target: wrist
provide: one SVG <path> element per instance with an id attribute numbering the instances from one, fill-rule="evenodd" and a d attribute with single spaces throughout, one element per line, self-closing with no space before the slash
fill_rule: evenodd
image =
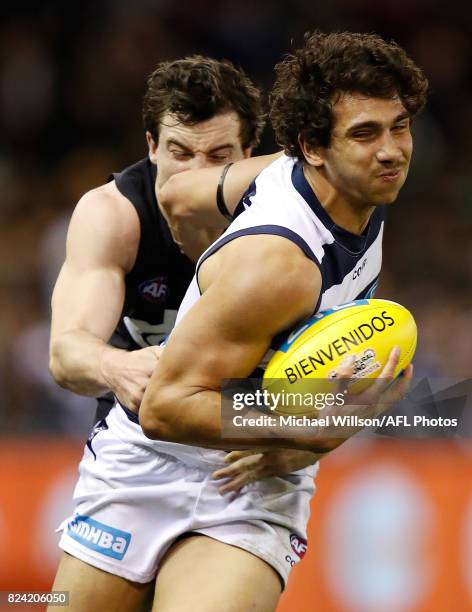
<path id="1" fill-rule="evenodd" d="M 99 371 L 103 383 L 110 391 L 115 392 L 115 382 L 117 378 L 116 372 L 117 370 L 117 358 L 121 357 L 121 354 L 126 352 L 126 351 L 112 347 L 106 344 L 101 351 L 99 357 Z"/>

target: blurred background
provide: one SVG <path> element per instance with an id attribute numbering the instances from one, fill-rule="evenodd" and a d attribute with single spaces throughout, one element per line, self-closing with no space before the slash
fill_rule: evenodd
<path id="1" fill-rule="evenodd" d="M 256 1 L 206 0 L 178 3 L 167 0 L 84 0 L 76 5 L 50 1 L 11 3 L 3 7 L 0 29 L 0 536 L 0 588 L 46 588 L 57 557 L 52 529 L 70 509 L 70 495 L 83 442 L 93 419 L 94 402 L 64 391 L 53 384 L 47 369 L 50 293 L 64 256 L 65 231 L 73 208 L 82 193 L 104 182 L 109 175 L 147 155 L 141 120 L 141 103 L 147 76 L 159 61 L 197 52 L 234 61 L 266 92 L 273 82 L 273 67 L 283 54 L 300 45 L 304 31 L 316 29 L 375 32 L 400 42 L 426 72 L 432 89 L 426 111 L 414 124 L 415 152 L 409 178 L 396 205 L 389 209 L 382 282 L 377 296 L 396 300 L 411 309 L 419 326 L 419 344 L 415 364 L 417 376 L 470 378 L 472 358 L 472 172 L 472 10 L 468 4 L 437 4 L 428 0 L 329 0 Z M 311 562 L 300 564 L 309 577 L 317 566 L 317 580 L 306 579 L 317 591 L 306 594 L 308 610 L 342 610 L 450 610 L 447 593 L 455 592 L 457 610 L 472 609 L 472 460 L 469 446 L 462 443 L 430 443 L 414 447 L 365 442 L 361 450 L 354 444 L 327 460 L 320 493 L 315 497 L 312 529 L 320 529 L 317 516 L 332 516 L 339 502 L 339 516 L 347 533 L 334 535 L 325 546 L 331 557 L 323 564 L 320 537 L 313 535 Z M 429 560 L 447 558 L 447 563 L 412 580 L 410 569 L 424 562 L 424 542 Z M 257 153 L 272 152 L 276 145 L 268 125 Z M 365 523 L 346 524 L 348 508 L 367 513 Z M 33 536 L 17 540 L 19 518 Z M 439 517 L 447 515 L 451 519 L 446 538 Z M 293 598 L 284 609 L 305 610 Z M 387 468 L 379 469 L 376 460 L 387 455 Z M 346 541 L 353 550 L 344 557 Z M 350 476 L 342 488 L 348 465 Z"/>

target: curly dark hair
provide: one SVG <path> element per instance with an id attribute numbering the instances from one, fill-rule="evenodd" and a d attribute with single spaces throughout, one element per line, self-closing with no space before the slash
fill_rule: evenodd
<path id="1" fill-rule="evenodd" d="M 172 113 L 181 123 L 192 125 L 207 120 L 220 113 L 234 111 L 238 114 L 241 125 L 240 137 L 243 148 L 253 147 L 258 144 L 265 120 L 260 92 L 242 70 L 237 68 L 227 60 L 220 61 L 198 55 L 194 55 L 179 60 L 162 62 L 148 78 L 146 91 L 143 102 L 143 121 L 145 129 L 150 132 L 157 144 L 161 119 L 165 113 Z"/>
<path id="2" fill-rule="evenodd" d="M 326 33 L 305 33 L 305 45 L 276 65 L 276 80 L 270 95 L 270 117 L 278 142 L 285 150 L 288 155 L 302 159 L 303 154 L 299 144 L 299 136 L 312 145 L 329 146 L 333 124 L 332 106 L 336 101 L 338 92 L 356 92 L 372 97 L 389 98 L 397 94 L 412 118 L 421 111 L 426 101 L 428 82 L 422 71 L 398 44 L 386 41 L 376 35 L 346 32 Z"/>

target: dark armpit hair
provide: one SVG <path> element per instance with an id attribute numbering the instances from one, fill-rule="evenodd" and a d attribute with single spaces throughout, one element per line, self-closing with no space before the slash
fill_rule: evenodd
<path id="1" fill-rule="evenodd" d="M 178 60 L 159 63 L 156 70 L 149 76 L 143 103 L 143 120 L 145 129 L 151 133 L 156 143 L 158 142 L 160 122 L 165 113 L 172 113 L 181 123 L 192 125 L 207 120 L 220 113 L 234 111 L 238 114 L 241 125 L 241 143 L 243 148 L 253 147 L 258 144 L 265 121 L 260 92 L 241 69 L 237 69 L 233 64 L 226 60 L 221 61 L 197 55 Z"/>
<path id="2" fill-rule="evenodd" d="M 318 32 L 305 34 L 305 45 L 276 65 L 276 80 L 270 96 L 270 118 L 279 144 L 285 148 L 286 153 L 292 156 L 304 158 L 299 143 L 300 134 L 308 144 L 329 147 L 333 123 L 332 105 L 336 100 L 336 94 L 342 92 L 360 93 L 370 97 L 389 98 L 398 95 L 411 118 L 421 111 L 426 101 L 428 82 L 422 71 L 396 42 L 387 42 L 377 35 L 342 32 L 326 34 Z"/>

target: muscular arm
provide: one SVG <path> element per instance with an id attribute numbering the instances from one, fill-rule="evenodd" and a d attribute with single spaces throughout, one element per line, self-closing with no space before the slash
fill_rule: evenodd
<path id="1" fill-rule="evenodd" d="M 246 236 L 235 240 L 226 245 L 202 266 L 199 281 L 204 290 L 203 295 L 184 317 L 172 334 L 145 393 L 140 412 L 140 421 L 144 431 L 150 437 L 196 445 L 226 449 L 257 447 L 283 447 L 325 451 L 322 440 L 317 447 L 305 439 L 296 440 L 287 438 L 225 440 L 221 438 L 220 426 L 221 380 L 227 378 L 245 378 L 252 372 L 268 349 L 272 339 L 276 334 L 290 327 L 313 312 L 320 290 L 320 276 L 318 268 L 290 241 L 278 236 Z"/>
<path id="2" fill-rule="evenodd" d="M 115 392 L 119 386 L 118 379 L 124 369 L 128 369 L 129 353 L 106 345 L 119 319 L 124 301 L 126 272 L 134 265 L 140 234 L 139 220 L 133 207 L 116 189 L 113 183 L 87 193 L 79 202 L 73 214 L 68 232 L 66 254 L 66 259 L 59 276 L 52 296 L 52 317 L 50 355 L 50 369 L 57 383 L 74 392 L 86 395 L 98 395 L 111 389 Z M 148 368 L 150 376 L 155 360 L 149 360 L 149 366 L 143 366 L 141 356 L 132 356 L 138 371 L 142 366 Z"/>
<path id="3" fill-rule="evenodd" d="M 218 166 L 181 172 L 170 177 L 157 193 L 160 208 L 167 220 L 174 239 L 190 258 L 196 260 L 207 246 L 216 239 L 230 222 L 220 213 L 216 203 L 217 186 L 224 166 Z M 231 215 L 234 211 L 236 206 L 252 181 L 263 169 L 283 154 L 279 152 L 275 154 L 256 157 L 235 162 L 228 170 L 223 187 L 224 200 Z"/>

